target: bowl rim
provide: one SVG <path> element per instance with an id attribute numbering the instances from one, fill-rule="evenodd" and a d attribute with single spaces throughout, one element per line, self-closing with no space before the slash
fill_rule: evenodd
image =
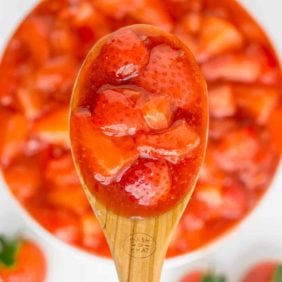
<path id="1" fill-rule="evenodd" d="M 196 250 L 173 257 L 165 259 L 164 265 L 164 269 L 169 270 L 197 261 L 210 254 L 222 245 L 226 244 L 239 234 L 241 229 L 250 222 L 257 212 L 261 210 L 261 207 L 266 199 L 270 196 L 271 192 L 279 183 L 279 179 L 282 175 L 282 161 L 279 161 L 276 168 L 270 183 L 262 196 L 251 210 L 240 220 L 231 227 L 209 242 Z M 4 178 L 2 171 L 0 171 L 0 188 L 3 187 L 8 199 L 12 202 L 12 206 L 32 231 L 46 241 L 58 249 L 60 249 L 69 253 L 75 257 L 86 260 L 87 262 L 91 261 L 107 268 L 112 268 L 114 264 L 112 259 L 100 256 L 94 253 L 90 253 L 85 250 L 70 244 L 58 238 L 42 226 L 26 209 L 13 194 Z"/>

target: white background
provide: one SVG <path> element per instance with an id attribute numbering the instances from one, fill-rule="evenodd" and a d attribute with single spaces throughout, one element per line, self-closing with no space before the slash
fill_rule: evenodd
<path id="1" fill-rule="evenodd" d="M 282 166 L 279 171 L 270 191 L 255 212 L 221 243 L 207 252 L 203 252 L 200 259 L 190 258 L 190 262 L 176 268 L 166 268 L 163 274 L 163 282 L 172 282 L 177 281 L 181 274 L 191 268 L 199 266 L 215 268 L 220 271 L 227 273 L 230 282 L 237 282 L 244 271 L 249 265 L 261 258 L 274 258 L 282 260 Z M 48 260 L 48 277 L 47 282 L 110 282 L 117 281 L 113 266 L 89 256 L 82 255 L 66 247 L 39 230 L 36 234 L 28 228 L 38 230 L 36 226 L 27 220 L 11 198 L 0 178 L 0 232 L 11 233 L 18 232 L 26 234 L 39 242 L 45 250 Z M 282 18 L 281 14 L 282 8 L 282 2 L 278 0 L 241 0 L 265 28 L 281 56 L 282 52 Z M 33 0 L 0 0 L 0 53 L 17 25 L 24 16 L 37 1 Z"/>

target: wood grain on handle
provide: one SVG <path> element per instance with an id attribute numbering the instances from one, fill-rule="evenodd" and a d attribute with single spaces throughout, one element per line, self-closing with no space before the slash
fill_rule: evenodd
<path id="1" fill-rule="evenodd" d="M 164 260 L 170 240 L 174 230 L 178 223 L 191 196 L 193 189 L 191 191 L 182 202 L 165 214 L 155 217 L 143 219 L 135 219 L 122 217 L 117 215 L 109 210 L 103 205 L 96 200 L 86 188 L 86 193 L 93 209 L 102 227 L 110 248 L 113 257 L 115 262 L 120 282 L 159 282 L 162 268 Z"/>

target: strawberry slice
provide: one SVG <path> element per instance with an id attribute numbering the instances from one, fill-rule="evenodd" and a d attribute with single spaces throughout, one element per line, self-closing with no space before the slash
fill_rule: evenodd
<path id="1" fill-rule="evenodd" d="M 105 135 L 99 130 L 95 128 L 92 122 L 90 112 L 81 109 L 74 113 L 73 114 L 73 121 L 71 131 L 75 140 L 77 138 L 78 148 L 83 148 L 83 154 L 77 154 L 79 155 L 86 156 L 86 158 L 79 160 L 82 166 L 86 164 L 88 165 L 96 180 L 105 185 L 112 183 L 114 181 L 118 181 L 124 172 L 138 157 L 138 153 L 135 147 L 134 141 L 130 137 L 116 138 L 117 139 L 111 138 Z"/>
<path id="2" fill-rule="evenodd" d="M 197 56 L 198 61 L 202 62 L 208 59 L 213 56 L 221 54 L 225 52 L 236 50 L 242 48 L 244 43 L 244 39 L 242 35 L 233 24 L 225 20 L 218 17 L 212 16 L 207 16 L 202 19 L 201 26 L 201 31 L 199 37 L 199 45 L 198 49 Z"/>
<path id="3" fill-rule="evenodd" d="M 33 128 L 33 132 L 35 136 L 44 141 L 51 144 L 57 144 L 69 147 L 69 142 L 68 123 L 68 119 L 69 107 L 65 106 L 50 113 L 39 119 L 34 122 Z"/>
<path id="4" fill-rule="evenodd" d="M 209 105 L 210 115 L 217 118 L 222 118 L 232 116 L 236 113 L 236 104 L 232 86 L 227 84 L 222 84 L 217 86 L 209 88 Z"/>
<path id="5" fill-rule="evenodd" d="M 21 203 L 24 203 L 30 198 L 37 194 L 42 184 L 42 179 L 40 170 L 40 166 L 32 158 L 27 160 L 17 160 L 9 165 L 4 171 L 4 175 L 6 180 L 9 185 L 9 187 L 13 193 Z"/>
<path id="6" fill-rule="evenodd" d="M 169 127 L 171 123 L 173 113 L 171 103 L 170 105 L 168 97 L 164 96 L 154 96 L 152 97 L 147 97 L 139 100 L 137 106 L 140 109 L 147 124 L 151 129 L 157 130 L 164 129 Z"/>
<path id="7" fill-rule="evenodd" d="M 43 106 L 43 100 L 41 95 L 31 87 L 27 86 L 23 88 L 18 88 L 17 93 L 16 91 L 16 96 L 24 113 L 25 113 L 25 116 L 31 119 L 33 119 L 37 117 L 41 114 Z"/>
<path id="8" fill-rule="evenodd" d="M 187 108 L 190 106 L 194 96 L 192 74 L 192 70 L 187 66 L 187 62 L 183 62 L 183 53 L 180 51 L 172 49 L 171 47 L 165 44 L 161 44 L 152 48 L 149 62 L 145 69 L 135 81 L 136 84 L 153 93 L 161 95 L 167 95 L 171 103 L 178 107 Z"/>
<path id="9" fill-rule="evenodd" d="M 140 134 L 137 138 L 137 148 L 141 156 L 147 158 L 163 158 L 172 163 L 176 164 L 184 158 L 190 155 L 195 148 L 200 144 L 200 139 L 197 133 L 192 129 L 189 126 L 185 120 L 179 120 L 173 124 L 170 128 L 162 132 L 153 134 Z"/>
<path id="10" fill-rule="evenodd" d="M 66 185 L 56 186 L 53 187 L 47 191 L 45 196 L 47 201 L 54 206 L 58 207 L 56 208 L 61 208 L 72 211 L 77 214 L 80 215 L 84 214 L 89 208 L 89 204 L 85 194 L 80 184 L 76 185 L 70 185 L 64 184 Z"/>
<path id="11" fill-rule="evenodd" d="M 141 70 L 147 63 L 149 59 L 149 52 L 143 41 L 138 37 L 136 33 L 129 29 L 123 29 L 125 30 L 120 30 L 112 35 L 112 38 L 105 44 L 103 46 L 98 57 L 99 65 L 101 68 L 103 73 L 109 78 L 119 81 L 123 81 L 128 80 L 134 77 L 138 76 Z"/>
<path id="12" fill-rule="evenodd" d="M 236 85 L 234 88 L 235 95 L 237 103 L 240 109 L 244 111 L 247 115 L 255 119 L 259 124 L 265 124 L 277 104 L 279 95 L 278 90 L 272 87 L 255 85 Z"/>
<path id="13" fill-rule="evenodd" d="M 114 17 L 119 19 L 129 17 L 140 23 L 145 23 L 155 25 L 160 27 L 168 31 L 170 31 L 172 27 L 172 23 L 170 18 L 161 0 L 140 0 L 136 1 L 128 0 L 95 0 L 95 6 L 110 18 Z"/>
<path id="14" fill-rule="evenodd" d="M 171 188 L 171 180 L 169 168 L 165 160 L 151 160 L 139 159 L 124 175 L 120 183 L 125 187 L 125 191 L 131 195 L 140 205 L 145 206 L 152 206 L 157 204 L 161 201 L 166 199 L 168 195 Z"/>
<path id="15" fill-rule="evenodd" d="M 99 95 L 94 107 L 92 115 L 94 125 L 101 129 L 103 133 L 109 136 L 114 136 L 118 137 L 130 135 L 134 135 L 138 131 L 146 128 L 145 122 L 142 117 L 141 113 L 138 109 L 134 108 L 134 103 L 130 100 L 124 95 L 115 90 L 108 89 L 101 92 Z"/>
<path id="16" fill-rule="evenodd" d="M 80 184 L 79 179 L 76 172 L 71 155 L 69 153 L 64 155 L 57 158 L 51 159 L 49 159 L 44 170 L 44 175 L 47 181 L 51 184 L 58 187 L 69 186 L 74 185 L 78 185 Z"/>
<path id="17" fill-rule="evenodd" d="M 29 130 L 28 122 L 25 116 L 21 114 L 15 114 L 9 115 L 3 119 L 3 124 L 1 123 L 2 128 L 1 129 L 0 152 L 1 158 L 3 163 L 7 164 L 19 153 L 24 149 L 24 145 L 28 138 Z"/>
<path id="18" fill-rule="evenodd" d="M 210 60 L 202 65 L 202 70 L 205 77 L 208 81 L 225 80 L 250 83 L 259 80 L 261 73 L 261 66 L 258 60 L 254 59 L 255 58 L 250 58 L 244 54 L 240 53 L 241 54 L 233 54 L 223 55 Z"/>

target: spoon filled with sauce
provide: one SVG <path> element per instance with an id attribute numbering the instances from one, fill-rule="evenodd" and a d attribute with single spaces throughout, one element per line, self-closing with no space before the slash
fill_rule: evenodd
<path id="1" fill-rule="evenodd" d="M 208 112 L 206 83 L 192 54 L 187 47 L 174 36 L 150 25 L 133 25 L 118 30 L 102 38 L 90 51 L 80 71 L 74 87 L 71 105 L 70 128 L 72 151 L 77 170 L 90 203 L 103 229 L 114 260 L 120 281 L 145 282 L 159 282 L 164 260 L 171 236 L 190 198 L 195 186 L 206 148 L 208 124 Z"/>

